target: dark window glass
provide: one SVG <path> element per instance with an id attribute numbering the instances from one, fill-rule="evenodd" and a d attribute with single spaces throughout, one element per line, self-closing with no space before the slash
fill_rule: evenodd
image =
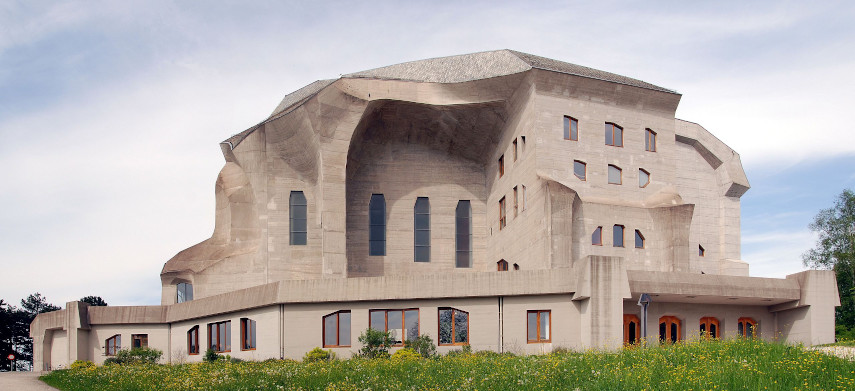
<path id="1" fill-rule="evenodd" d="M 192 284 L 183 282 L 177 284 L 177 303 L 181 303 L 193 300 L 193 291 Z"/>
<path id="2" fill-rule="evenodd" d="M 637 340 L 636 334 L 636 330 L 637 324 L 634 322 L 630 322 L 628 329 L 628 335 L 629 343 L 633 343 Z"/>
<path id="3" fill-rule="evenodd" d="M 430 204 L 427 197 L 418 197 L 414 207 L 414 262 L 430 262 Z"/>
<path id="4" fill-rule="evenodd" d="M 616 247 L 624 247 L 624 226 L 620 225 L 615 225 L 613 228 L 613 246 Z"/>
<path id="5" fill-rule="evenodd" d="M 740 336 L 744 336 L 744 324 L 743 322 L 739 322 L 738 325 L 738 333 Z"/>
<path id="6" fill-rule="evenodd" d="M 586 163 L 576 160 L 578 161 L 574 161 L 574 175 L 581 180 L 585 181 L 586 179 Z"/>
<path id="7" fill-rule="evenodd" d="M 471 210 L 471 205 L 469 200 L 462 200 L 458 202 L 456 210 L 456 230 L 455 234 L 456 252 L 456 267 L 460 267 L 467 268 L 472 266 L 472 241 Z"/>
<path id="8" fill-rule="evenodd" d="M 717 330 L 717 326 L 715 324 L 711 324 L 710 327 L 710 337 L 714 338 L 718 338 Z"/>
<path id="9" fill-rule="evenodd" d="M 592 244 L 595 245 L 602 245 L 602 227 L 597 227 L 593 233 L 592 236 Z"/>
<path id="10" fill-rule="evenodd" d="M 290 206 L 289 210 L 290 216 L 290 245 L 307 245 L 307 201 L 302 191 L 292 191 L 290 194 Z"/>
<path id="11" fill-rule="evenodd" d="M 665 322 L 661 322 L 659 326 L 659 339 L 663 341 L 666 340 L 666 324 Z"/>
<path id="12" fill-rule="evenodd" d="M 610 123 L 605 123 L 605 144 L 619 147 L 623 145 L 622 128 L 614 124 Z"/>
<path id="13" fill-rule="evenodd" d="M 505 203 L 506 205 L 505 197 L 502 197 L 499 201 L 499 230 L 503 229 L 506 225 L 507 220 L 506 217 L 506 212 Z"/>
<path id="14" fill-rule="evenodd" d="M 643 236 L 640 232 L 639 230 L 635 230 L 635 248 L 644 248 L 644 240 L 645 240 Z"/>
<path id="15" fill-rule="evenodd" d="M 143 348 L 148 346 L 148 335 L 146 334 L 132 334 L 132 348 Z"/>
<path id="16" fill-rule="evenodd" d="M 439 319 L 439 344 L 442 345 L 453 344 L 453 310 L 440 308 L 438 313 Z"/>
<path id="17" fill-rule="evenodd" d="M 504 159 L 503 154 L 498 160 L 498 167 L 499 177 L 502 177 L 504 174 Z"/>
<path id="18" fill-rule="evenodd" d="M 677 324 L 675 323 L 671 323 L 671 337 L 670 335 L 671 342 L 676 342 L 678 339 Z"/>
<path id="19" fill-rule="evenodd" d="M 505 260 L 501 260 L 497 262 L 497 270 L 500 271 L 508 271 L 508 262 L 505 261 Z"/>
<path id="20" fill-rule="evenodd" d="M 231 349 L 230 341 L 231 337 L 230 321 L 221 322 L 208 324 L 208 332 L 209 348 L 219 352 L 223 352 L 230 351 Z"/>
<path id="21" fill-rule="evenodd" d="M 386 225 L 385 216 L 386 206 L 384 194 L 372 194 L 369 205 L 369 256 L 386 256 Z"/>
<path id="22" fill-rule="evenodd" d="M 417 338 L 419 334 L 419 313 L 417 309 L 411 309 L 407 310 L 371 310 L 369 313 L 369 327 L 373 329 L 382 331 L 389 332 L 395 345 L 402 345 L 405 340 Z"/>
<path id="23" fill-rule="evenodd" d="M 578 121 L 572 117 L 564 116 L 564 139 L 576 141 L 578 140 Z"/>
<path id="24" fill-rule="evenodd" d="M 241 318 L 241 350 L 251 350 L 256 348 L 256 321 L 246 318 Z"/>
<path id="25" fill-rule="evenodd" d="M 419 315 L 418 310 L 405 310 L 404 313 L 404 322 L 405 330 L 404 332 L 405 340 L 411 340 L 417 338 L 419 335 Z"/>
<path id="26" fill-rule="evenodd" d="M 195 326 L 188 331 L 188 353 L 192 355 L 199 353 L 199 343 L 198 334 L 199 326 Z"/>
<path id="27" fill-rule="evenodd" d="M 439 344 L 446 345 L 456 344 L 457 345 L 468 344 L 468 314 L 467 312 L 451 308 L 439 308 L 439 329 L 440 339 Z"/>
<path id="28" fill-rule="evenodd" d="M 115 335 L 109 338 L 105 342 L 105 355 L 112 356 L 116 354 L 121 348 L 121 335 Z"/>
<path id="29" fill-rule="evenodd" d="M 698 248 L 698 253 L 700 257 L 703 257 L 705 254 L 705 250 L 700 244 Z"/>

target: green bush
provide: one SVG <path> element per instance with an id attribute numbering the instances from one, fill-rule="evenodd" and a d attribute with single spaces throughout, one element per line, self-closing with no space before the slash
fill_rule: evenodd
<path id="1" fill-rule="evenodd" d="M 369 328 L 357 339 L 363 346 L 360 350 L 360 356 L 371 359 L 378 358 L 385 358 L 389 357 L 389 349 L 392 344 L 392 339 L 390 333 Z"/>
<path id="2" fill-rule="evenodd" d="M 114 361 L 117 364 L 124 364 L 147 363 L 153 364 L 158 362 L 162 356 L 162 351 L 153 348 L 143 347 L 145 348 L 122 349 L 117 352 Z"/>
<path id="3" fill-rule="evenodd" d="M 422 359 L 423 356 L 421 354 L 410 348 L 403 348 L 396 351 L 391 357 L 392 360 L 396 362 L 403 361 L 414 361 Z"/>
<path id="4" fill-rule="evenodd" d="M 309 352 L 307 352 L 303 358 L 303 362 L 306 363 L 322 361 L 329 361 L 335 359 L 335 355 L 333 352 L 321 349 L 320 347 L 316 347 Z"/>
<path id="5" fill-rule="evenodd" d="M 427 334 L 423 334 L 418 337 L 414 339 L 410 340 L 406 340 L 404 343 L 405 348 L 411 349 L 420 355 L 425 358 L 430 358 L 436 356 L 436 347 L 431 337 Z"/>
<path id="6" fill-rule="evenodd" d="M 463 345 L 461 349 L 453 350 L 449 351 L 446 355 L 447 356 L 451 356 L 466 355 L 470 355 L 472 354 L 472 350 L 471 346 L 467 344 L 468 345 Z"/>
<path id="7" fill-rule="evenodd" d="M 80 369 L 84 369 L 96 366 L 93 362 L 89 361 L 76 360 L 70 365 L 70 369 L 75 370 Z"/>
<path id="8" fill-rule="evenodd" d="M 215 362 L 219 360 L 220 360 L 220 356 L 216 351 L 212 349 L 209 349 L 205 352 L 204 361 L 209 362 Z"/>

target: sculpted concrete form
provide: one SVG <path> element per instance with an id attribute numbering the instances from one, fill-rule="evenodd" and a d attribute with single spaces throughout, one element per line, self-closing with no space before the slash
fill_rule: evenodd
<path id="1" fill-rule="evenodd" d="M 808 271 L 782 279 L 748 278 L 748 264 L 740 259 L 740 198 L 750 187 L 738 154 L 697 124 L 674 118 L 681 94 L 651 83 L 507 49 L 404 63 L 315 82 L 285 97 L 268 118 L 220 144 L 226 161 L 216 180 L 216 224 L 212 236 L 167 260 L 162 271 L 161 306 L 91 308 L 74 302 L 57 314 L 42 314 L 33 322 L 37 368 L 54 368 L 77 359 L 105 360 L 105 340 L 119 334 L 125 342 L 137 334 L 148 334 L 148 345 L 165 350 L 170 361 L 201 359 L 188 351 L 188 333 L 198 326 L 200 346 L 218 345 L 205 334 L 206 327 L 231 321 L 232 342 L 240 340 L 239 321 L 252 320 L 257 326 L 257 347 L 246 350 L 231 349 L 231 356 L 254 359 L 298 357 L 323 342 L 322 318 L 339 311 L 349 311 L 351 347 L 331 347 L 345 356 L 358 349 L 356 338 L 369 324 L 369 310 L 418 309 L 417 332 L 439 338 L 437 311 L 447 307 L 469 314 L 468 342 L 476 349 L 548 352 L 555 346 L 616 348 L 626 341 L 639 310 L 635 303 L 642 292 L 653 296 L 648 328 L 655 334 L 661 321 L 679 322 L 680 339 L 698 336 L 700 318 L 715 317 L 720 337 L 735 337 L 751 321 L 759 336 L 813 344 L 833 341 L 833 311 L 839 300 L 831 272 Z M 429 200 L 429 224 L 418 223 L 413 210 L 419 197 Z M 532 337 L 531 311 L 548 312 L 550 323 Z M 373 195 L 382 195 L 386 205 L 373 218 L 368 205 Z M 429 262 L 415 262 L 416 243 L 429 246 Z M 178 285 L 192 290 L 194 300 L 178 303 Z M 370 241 L 383 238 L 383 251 L 372 256 Z M 575 162 L 585 165 L 582 175 L 574 171 Z"/>

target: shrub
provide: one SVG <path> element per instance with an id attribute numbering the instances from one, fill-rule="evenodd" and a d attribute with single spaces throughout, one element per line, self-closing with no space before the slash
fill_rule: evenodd
<path id="1" fill-rule="evenodd" d="M 162 356 L 162 351 L 152 348 L 145 347 L 143 348 L 123 349 L 118 351 L 114 358 L 115 364 L 124 364 L 147 363 L 153 364 L 158 362 Z"/>
<path id="2" fill-rule="evenodd" d="M 411 349 L 421 356 L 425 358 L 430 358 L 436 356 L 436 347 L 431 337 L 427 334 L 423 334 L 418 337 L 414 339 L 410 340 L 406 340 L 404 343 L 405 348 Z"/>
<path id="3" fill-rule="evenodd" d="M 471 346 L 467 344 L 468 345 L 463 345 L 461 349 L 449 351 L 446 355 L 447 356 L 451 357 L 461 355 L 470 355 L 472 354 L 472 350 Z"/>
<path id="4" fill-rule="evenodd" d="M 333 352 L 321 349 L 320 347 L 316 347 L 309 352 L 307 352 L 303 358 L 303 362 L 306 363 L 322 361 L 329 361 L 335 359 L 335 355 Z"/>
<path id="5" fill-rule="evenodd" d="M 70 365 L 70 369 L 75 370 L 80 369 L 84 369 L 92 367 L 96 367 L 95 366 L 94 362 L 88 361 L 77 360 Z"/>
<path id="6" fill-rule="evenodd" d="M 388 351 L 392 344 L 392 339 L 390 333 L 369 328 L 357 339 L 363 346 L 360 350 L 360 355 L 367 358 L 385 358 L 390 356 Z"/>
<path id="7" fill-rule="evenodd" d="M 402 361 L 414 361 L 419 360 L 423 357 L 421 354 L 410 348 L 402 348 L 395 352 L 391 357 L 392 360 L 397 362 Z"/>
<path id="8" fill-rule="evenodd" d="M 209 362 L 215 362 L 219 360 L 220 360 L 220 356 L 217 352 L 212 349 L 209 349 L 205 352 L 204 361 Z"/>

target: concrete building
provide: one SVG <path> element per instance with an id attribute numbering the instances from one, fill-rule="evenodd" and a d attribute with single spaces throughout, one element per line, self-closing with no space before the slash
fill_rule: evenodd
<path id="1" fill-rule="evenodd" d="M 243 359 L 298 358 L 313 347 L 327 347 L 345 358 L 360 348 L 356 338 L 369 326 L 392 331 L 398 341 L 428 333 L 442 352 L 468 343 L 473 349 L 542 354 L 556 348 L 617 348 L 640 339 L 640 294 L 651 297 L 646 325 L 651 343 L 710 335 L 721 338 L 748 336 L 814 344 L 834 341 L 834 307 L 839 304 L 834 274 L 828 271 L 806 271 L 780 279 L 749 277 L 748 264 L 740 259 L 740 197 L 750 188 L 738 154 L 698 124 L 674 118 L 681 94 L 640 80 L 506 49 L 398 64 L 314 82 L 286 96 L 266 120 L 221 142 L 225 163 L 216 180 L 216 225 L 212 236 L 170 258 L 161 271 L 162 300 L 159 306 L 93 307 L 73 301 L 62 311 L 39 315 L 32 324 L 36 368 L 58 368 L 78 359 L 101 362 L 120 348 L 148 345 L 164 351 L 167 362 L 199 361 L 208 347 Z"/>

